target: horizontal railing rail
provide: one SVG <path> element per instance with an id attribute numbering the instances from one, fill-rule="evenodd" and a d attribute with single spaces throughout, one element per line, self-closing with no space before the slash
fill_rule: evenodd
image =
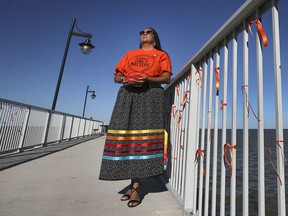
<path id="1" fill-rule="evenodd" d="M 101 126 L 105 124 L 102 121 L 85 118 L 69 114 L 51 110 L 39 107 L 16 102 L 0 98 L 0 156 L 8 153 L 12 153 L 22 151 L 26 149 L 40 146 L 44 146 L 51 143 L 55 143 L 76 138 L 83 137 L 95 134 L 101 134 L 103 129 Z"/>
<path id="2" fill-rule="evenodd" d="M 250 215 L 286 215 L 286 203 L 284 153 L 284 141 L 281 66 L 279 11 L 277 0 L 247 0 L 236 12 L 192 58 L 180 71 L 165 89 L 166 99 L 166 129 L 169 134 L 169 159 L 165 176 L 169 179 L 168 187 L 183 207 L 187 215 Z M 273 105 L 275 128 L 272 132 L 264 129 L 264 104 Z M 264 82 L 269 82 L 271 86 L 264 89 Z M 271 75 L 263 77 L 264 71 Z M 249 31 L 250 27 L 252 32 L 257 32 L 252 35 Z M 269 158 L 266 153 L 271 153 Z M 274 166 L 273 157 L 276 162 Z"/>

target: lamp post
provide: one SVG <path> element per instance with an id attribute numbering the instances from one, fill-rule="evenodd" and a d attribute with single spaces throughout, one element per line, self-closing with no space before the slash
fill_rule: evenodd
<path id="1" fill-rule="evenodd" d="M 95 91 L 93 91 L 89 89 L 89 85 L 87 85 L 85 98 L 83 110 L 83 114 L 82 117 L 84 117 L 85 113 L 86 106 L 87 98 L 88 93 L 92 93 L 91 96 L 92 99 L 95 99 L 96 97 Z"/>
<path id="2" fill-rule="evenodd" d="M 81 32 L 80 31 L 77 26 L 76 20 L 75 17 L 72 21 L 72 23 L 69 32 L 65 49 L 61 66 L 60 70 L 57 84 L 54 96 L 52 107 L 52 108 L 50 109 L 55 110 L 56 105 L 59 91 L 60 86 L 65 65 L 67 55 L 72 35 L 75 36 L 82 37 L 86 38 L 85 42 L 81 43 L 79 43 L 79 46 L 81 46 L 81 50 L 83 54 L 89 54 L 91 51 L 91 49 L 96 48 L 91 44 L 90 39 L 92 38 L 92 34 L 85 33 Z M 75 23 L 79 32 L 73 32 L 75 25 Z"/>

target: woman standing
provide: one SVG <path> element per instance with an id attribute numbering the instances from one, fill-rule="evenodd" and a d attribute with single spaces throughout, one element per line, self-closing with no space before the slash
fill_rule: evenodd
<path id="1" fill-rule="evenodd" d="M 141 203 L 139 192 L 141 184 L 140 179 L 163 174 L 164 170 L 163 158 L 164 144 L 164 91 L 160 84 L 166 84 L 170 82 L 172 73 L 170 59 L 167 53 L 162 50 L 157 32 L 152 28 L 147 28 L 140 32 L 140 49 L 130 51 L 125 54 L 115 68 L 114 78 L 114 82 L 124 84 L 120 87 L 111 118 L 105 144 L 99 179 L 104 180 L 114 180 L 131 179 L 131 185 L 129 190 L 121 198 L 122 201 L 128 201 L 128 207 L 135 207 Z"/>

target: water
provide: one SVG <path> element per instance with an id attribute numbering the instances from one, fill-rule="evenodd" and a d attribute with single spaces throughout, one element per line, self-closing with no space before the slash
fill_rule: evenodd
<path id="1" fill-rule="evenodd" d="M 275 129 L 264 129 L 264 152 L 265 156 L 264 160 L 265 164 L 265 195 L 266 215 L 271 216 L 278 215 L 277 192 L 277 183 L 278 179 L 276 173 L 271 164 L 269 150 L 272 149 L 272 161 L 276 167 L 276 142 L 275 144 L 276 133 Z M 257 129 L 250 129 L 249 132 L 249 215 L 258 215 L 258 152 Z M 237 131 L 236 168 L 236 215 L 242 215 L 242 203 L 243 195 L 242 191 L 243 171 L 243 130 L 238 129 Z M 221 128 L 218 132 L 218 155 L 217 198 L 217 215 L 220 214 L 219 204 L 220 204 L 220 163 L 222 158 L 220 145 L 221 143 Z M 225 209 L 226 215 L 230 215 L 230 182 L 226 180 L 226 194 Z M 232 145 L 231 140 L 231 130 L 227 130 L 226 142 Z M 288 129 L 284 129 L 284 147 L 288 140 Z M 213 147 L 213 137 L 211 139 L 211 159 L 212 161 Z M 226 176 L 229 176 L 230 171 L 230 167 L 226 167 Z M 284 156 L 288 154 L 288 149 L 287 146 L 284 150 Z M 213 164 L 211 164 L 210 176 L 212 172 Z M 288 181 L 285 177 L 285 185 L 287 186 Z M 212 189 L 212 182 L 210 185 L 210 192 Z M 287 166 L 285 162 L 285 168 L 287 173 Z M 286 212 L 287 210 L 287 199 L 286 201 Z M 271 142 L 272 144 L 272 148 L 270 148 Z M 281 183 L 284 183 L 283 178 Z M 286 191 L 286 198 L 288 194 Z M 213 130 L 212 131 L 212 136 L 213 136 Z M 235 156 L 235 149 L 234 154 Z"/>

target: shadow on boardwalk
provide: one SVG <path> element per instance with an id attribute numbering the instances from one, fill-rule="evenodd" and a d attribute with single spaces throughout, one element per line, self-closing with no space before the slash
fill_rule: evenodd
<path id="1" fill-rule="evenodd" d="M 56 143 L 48 145 L 44 147 L 38 147 L 21 152 L 8 155 L 0 157 L 0 171 L 32 160 L 43 157 L 56 152 L 61 151 L 74 146 L 88 141 L 97 138 L 101 136 L 102 135 L 91 135 L 93 136 L 89 136 L 76 139 L 73 139 L 69 141 L 64 141 L 60 143 Z"/>
<path id="2" fill-rule="evenodd" d="M 143 199 L 142 204 L 134 208 L 127 208 L 127 202 L 120 201 L 120 199 L 127 189 L 130 182 L 129 180 L 115 181 L 103 181 L 99 180 L 99 173 L 105 140 L 105 135 L 91 140 L 75 140 L 29 151 L 20 153 L 18 160 L 16 155 L 12 155 L 1 159 L 2 167 L 2 171 L 0 171 L 0 215 L 3 216 L 104 216 L 165 216 L 179 216 L 183 215 L 183 211 L 159 177 L 154 177 L 142 179 L 141 195 Z"/>

